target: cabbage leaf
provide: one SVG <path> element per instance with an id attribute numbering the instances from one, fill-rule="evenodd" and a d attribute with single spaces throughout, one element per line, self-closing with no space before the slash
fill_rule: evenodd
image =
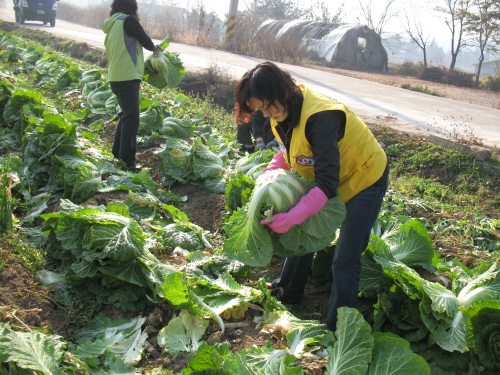
<path id="1" fill-rule="evenodd" d="M 0 322 L 0 330 L 2 338 L 0 341 L 0 357 L 6 362 L 15 362 L 20 366 L 24 368 L 45 374 L 62 374 L 61 370 L 59 366 L 62 360 L 63 350 L 63 343 L 54 336 L 48 336 L 39 332 L 27 333 L 14 331 Z"/>
<path id="2" fill-rule="evenodd" d="M 181 351 L 196 352 L 201 345 L 200 341 L 204 334 L 209 324 L 208 320 L 192 315 L 186 310 L 182 310 L 178 316 L 170 320 L 167 326 L 160 330 L 158 337 L 158 344 L 165 349 L 175 359 Z"/>
<path id="3" fill-rule="evenodd" d="M 166 37 L 160 45 L 163 51 L 157 51 L 151 54 L 147 59 L 158 72 L 157 74 L 153 74 L 147 69 L 145 69 L 144 78 L 146 82 L 157 88 L 173 88 L 177 87 L 184 77 L 185 73 L 185 68 L 183 67 L 181 59 L 179 57 L 179 53 L 165 51 L 169 44 L 169 37 Z"/>

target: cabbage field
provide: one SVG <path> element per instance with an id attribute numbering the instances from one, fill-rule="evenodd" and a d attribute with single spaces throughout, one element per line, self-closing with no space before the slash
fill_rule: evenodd
<path id="1" fill-rule="evenodd" d="M 500 370 L 500 270 L 496 253 L 500 250 L 498 206 L 484 206 L 472 221 L 456 220 L 448 213 L 441 219 L 429 219 L 430 203 L 414 196 L 420 189 L 424 198 L 444 200 L 454 192 L 432 180 L 404 187 L 396 175 L 443 161 L 444 149 L 433 147 L 430 160 L 418 153 L 428 146 L 385 141 L 389 158 L 394 162 L 394 180 L 362 260 L 363 267 L 358 308 L 340 308 L 336 333 L 325 329 L 324 314 L 314 317 L 297 307 L 282 304 L 266 287 L 285 257 L 317 251 L 311 281 L 328 286 L 328 265 L 335 247 L 336 230 L 343 220 L 344 204 L 337 198 L 331 199 L 319 213 L 284 235 L 272 233 L 258 221 L 275 213 L 287 211 L 312 185 L 291 172 L 279 171 L 263 178 L 262 171 L 275 153 L 270 149 L 243 156 L 235 141 L 234 121 L 226 111 L 174 88 L 184 75 L 181 61 L 174 54 L 160 85 L 172 79 L 173 87 L 160 89 L 143 82 L 138 140 L 140 163 L 146 166 L 140 173 L 125 172 L 110 152 L 110 139 L 120 108 L 108 85 L 105 70 L 0 30 L 0 332 L 0 374 L 121 374 L 180 375 L 419 374 L 497 374 Z M 452 157 L 493 183 L 482 189 L 492 196 L 500 184 L 499 171 L 478 168 L 472 157 L 451 152 Z M 476 261 L 469 261 L 436 248 L 458 235 Z M 48 325 L 38 325 L 46 307 L 59 315 Z M 210 214 L 219 222 L 209 228 L 196 222 L 197 217 Z M 204 212 L 187 212 L 194 198 L 186 191 L 195 192 Z M 43 299 L 45 304 L 13 308 L 16 301 Z M 396 164 L 408 148 L 414 153 L 404 166 Z M 329 300 L 327 290 L 317 304 L 324 310 Z"/>

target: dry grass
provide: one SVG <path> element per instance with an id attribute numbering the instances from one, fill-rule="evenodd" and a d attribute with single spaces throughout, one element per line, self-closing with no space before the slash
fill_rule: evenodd
<path id="1" fill-rule="evenodd" d="M 214 103 L 221 106 L 231 112 L 234 108 L 234 90 L 236 82 L 234 80 L 228 70 L 215 63 L 211 63 L 210 67 L 198 72 L 187 72 L 183 80 L 179 85 L 179 89 L 193 96 L 203 98 L 210 97 Z"/>
<path id="2" fill-rule="evenodd" d="M 100 28 L 104 20 L 109 17 L 109 4 L 97 4 L 92 6 L 91 10 L 83 11 L 81 7 L 76 6 L 60 2 L 58 5 L 57 18 L 70 22 L 96 28 Z"/>

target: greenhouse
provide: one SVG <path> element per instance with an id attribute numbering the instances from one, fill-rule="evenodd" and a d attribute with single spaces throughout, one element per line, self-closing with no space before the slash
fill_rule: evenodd
<path id="1" fill-rule="evenodd" d="M 387 73 L 388 60 L 387 53 L 378 34 L 372 29 L 366 26 L 354 24 L 338 24 L 327 22 L 296 20 L 266 20 L 258 29 L 255 35 L 255 39 L 272 38 L 283 40 L 291 39 L 299 42 L 305 57 L 311 60 L 324 63 L 328 66 L 381 73 Z"/>

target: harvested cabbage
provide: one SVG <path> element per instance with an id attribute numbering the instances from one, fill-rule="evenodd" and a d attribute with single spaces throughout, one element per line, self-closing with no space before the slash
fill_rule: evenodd
<path id="1" fill-rule="evenodd" d="M 151 64 L 159 73 L 154 74 L 147 69 L 145 69 L 144 76 L 145 81 L 157 88 L 173 88 L 177 87 L 184 77 L 185 74 L 185 70 L 179 57 L 178 58 L 178 53 L 169 52 L 165 51 L 169 44 L 168 36 L 160 45 L 163 51 L 159 50 L 151 54 L 147 59 Z"/>
<path id="2" fill-rule="evenodd" d="M 342 201 L 337 197 L 330 199 L 318 213 L 305 220 L 302 224 L 293 226 L 287 233 L 279 234 L 270 231 L 269 227 L 260 224 L 260 220 L 273 214 L 288 211 L 297 204 L 300 199 L 315 184 L 291 172 L 280 169 L 276 169 L 261 175 L 256 179 L 255 186 L 248 204 L 232 213 L 225 227 L 228 238 L 225 242 L 223 248 L 226 255 L 247 265 L 254 266 L 265 266 L 270 262 L 273 254 L 286 257 L 291 256 L 299 256 L 326 248 L 335 238 L 337 229 L 345 218 L 345 207 Z"/>

